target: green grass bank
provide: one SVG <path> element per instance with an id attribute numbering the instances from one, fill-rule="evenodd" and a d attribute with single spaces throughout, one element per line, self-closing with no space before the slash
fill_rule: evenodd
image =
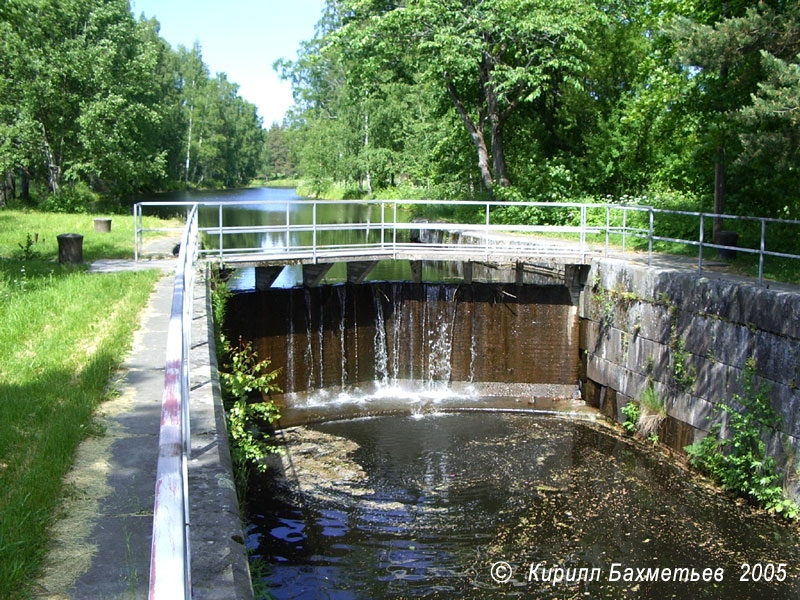
<path id="1" fill-rule="evenodd" d="M 84 234 L 84 260 L 132 257 L 132 217 L 113 216 L 111 234 L 95 234 L 92 220 L 95 216 L 0 210 L 0 598 L 25 598 L 34 593 L 30 585 L 41 567 L 48 548 L 48 529 L 59 515 L 62 498 L 82 491 L 68 488 L 62 483 L 71 466 L 77 445 L 88 436 L 104 434 L 94 423 L 94 410 L 116 392 L 110 383 L 129 349 L 143 309 L 161 272 L 155 271 L 89 274 L 84 266 L 60 265 L 53 261 L 58 252 L 56 234 L 70 232 Z M 36 243 L 26 243 L 28 234 Z"/>

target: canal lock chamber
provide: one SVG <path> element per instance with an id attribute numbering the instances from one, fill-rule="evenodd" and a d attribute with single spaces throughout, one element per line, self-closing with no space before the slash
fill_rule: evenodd
<path id="1" fill-rule="evenodd" d="M 630 597 L 647 598 L 666 593 L 678 597 L 796 597 L 798 553 L 796 532 L 699 486 L 687 472 L 644 453 L 625 439 L 590 423 L 596 413 L 581 401 L 577 383 L 586 367 L 581 364 L 578 311 L 567 288 L 559 286 L 374 282 L 239 293 L 229 301 L 226 335 L 253 340 L 259 355 L 281 370 L 277 383 L 284 393 L 272 396 L 282 408 L 282 429 L 276 435 L 287 454 L 273 458 L 267 476 L 256 476 L 248 491 L 248 545 L 256 565 L 256 587 L 276 598 L 381 598 Z M 612 581 L 611 565 L 634 568 L 724 568 L 724 580 L 702 583 Z M 790 581 L 739 582 L 742 563 L 792 564 Z M 510 565 L 511 579 L 499 581 L 491 567 L 503 562 Z M 571 575 L 569 582 L 543 581 L 557 572 Z"/>

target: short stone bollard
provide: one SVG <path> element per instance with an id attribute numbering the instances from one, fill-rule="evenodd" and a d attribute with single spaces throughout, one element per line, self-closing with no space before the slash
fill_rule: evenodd
<path id="1" fill-rule="evenodd" d="M 59 251 L 59 263 L 79 264 L 83 262 L 82 249 L 83 235 L 75 233 L 58 234 L 57 236 Z"/>
<path id="2" fill-rule="evenodd" d="M 94 226 L 95 232 L 102 233 L 109 233 L 111 230 L 111 225 L 112 219 L 108 218 L 95 218 L 93 222 L 94 222 Z"/>

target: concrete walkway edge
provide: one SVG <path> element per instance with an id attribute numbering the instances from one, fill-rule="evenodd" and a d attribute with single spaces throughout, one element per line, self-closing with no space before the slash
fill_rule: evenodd
<path id="1" fill-rule="evenodd" d="M 253 592 L 237 497 L 233 478 L 224 411 L 220 389 L 214 344 L 211 298 L 206 276 L 207 267 L 198 275 L 194 291 L 194 312 L 192 328 L 192 345 L 190 354 L 191 442 L 192 454 L 189 464 L 189 492 L 190 506 L 193 598 L 197 600 L 252 600 Z"/>
<path id="2" fill-rule="evenodd" d="M 34 597 L 52 599 L 147 599 L 159 434 L 164 378 L 166 340 L 175 277 L 165 275 L 156 284 L 140 319 L 141 326 L 134 334 L 132 348 L 111 384 L 120 394 L 100 406 L 95 419 L 105 434 L 87 437 L 78 448 L 73 466 L 65 481 L 68 490 L 75 490 L 64 499 L 62 515 L 53 526 L 44 572 L 35 585 Z M 190 400 L 192 433 L 189 478 L 193 598 L 199 600 L 252 600 L 253 592 L 231 464 L 216 362 L 210 294 L 207 289 L 204 266 L 200 265 L 195 284 L 190 359 Z"/>

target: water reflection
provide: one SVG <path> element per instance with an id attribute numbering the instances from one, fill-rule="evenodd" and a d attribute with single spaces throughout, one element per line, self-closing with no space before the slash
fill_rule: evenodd
<path id="1" fill-rule="evenodd" d="M 381 230 L 381 222 L 394 220 L 394 209 L 369 204 L 337 203 L 316 205 L 316 214 L 311 206 L 291 205 L 293 201 L 301 199 L 292 188 L 254 188 L 249 189 L 214 191 L 189 191 L 160 194 L 139 200 L 165 202 L 223 202 L 222 206 L 201 206 L 199 212 L 199 228 L 217 228 L 221 222 L 224 226 L 236 228 L 237 232 L 224 234 L 222 241 L 218 233 L 207 231 L 203 234 L 203 244 L 206 249 L 233 248 L 255 251 L 269 248 L 310 247 L 314 242 L 314 234 L 309 231 L 298 231 L 294 229 L 310 226 L 314 223 L 327 225 L 352 223 L 369 224 L 369 231 L 317 231 L 316 246 L 338 246 L 350 244 L 369 244 L 392 243 L 395 234 L 389 229 Z M 411 279 L 411 269 L 407 261 L 384 261 L 379 262 L 367 279 L 373 281 L 402 281 Z M 425 262 L 423 266 L 423 279 L 430 281 L 455 281 L 461 277 L 453 264 Z M 298 265 L 286 266 L 272 287 L 287 288 L 302 285 L 302 268 Z M 240 290 L 255 289 L 254 269 L 238 269 L 231 280 L 231 288 Z M 322 283 L 340 283 L 347 280 L 346 264 L 336 264 L 325 277 Z M 412 216 L 400 207 L 397 214 L 398 221 L 408 221 Z M 274 232 L 254 232 L 246 230 L 264 226 L 276 227 Z M 170 215 L 169 209 L 148 209 L 148 214 Z M 408 231 L 398 231 L 397 242 L 407 241 Z"/>

